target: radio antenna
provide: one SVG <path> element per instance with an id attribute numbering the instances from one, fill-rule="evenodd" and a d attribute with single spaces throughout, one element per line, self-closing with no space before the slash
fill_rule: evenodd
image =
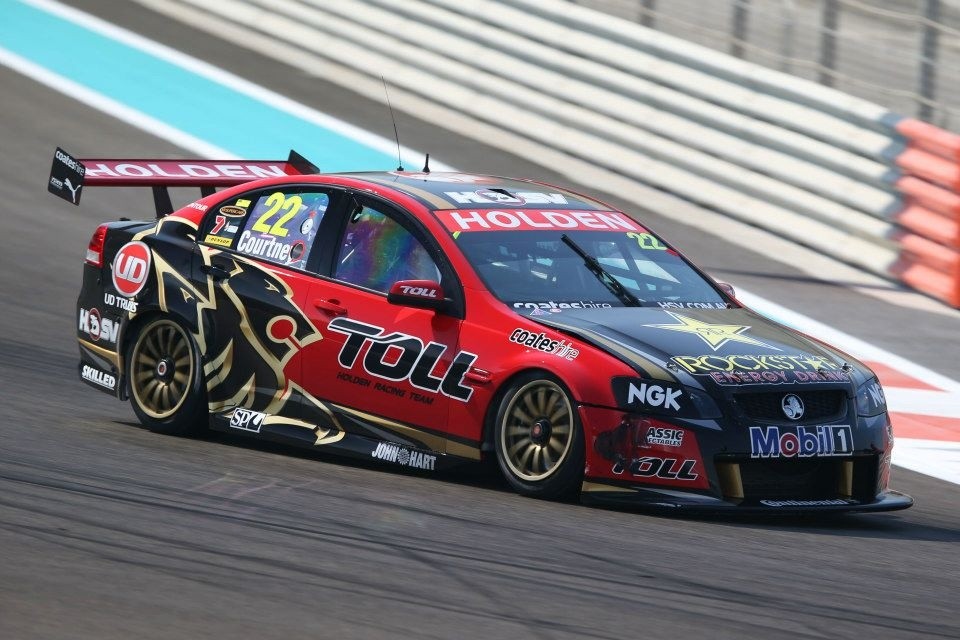
<path id="1" fill-rule="evenodd" d="M 395 134 L 395 138 L 397 146 L 398 162 L 398 166 L 396 170 L 401 172 L 404 171 L 402 164 L 399 136 L 395 117 L 390 100 L 386 81 L 383 75 L 380 76 L 383 83 L 386 98 L 388 105 Z"/>

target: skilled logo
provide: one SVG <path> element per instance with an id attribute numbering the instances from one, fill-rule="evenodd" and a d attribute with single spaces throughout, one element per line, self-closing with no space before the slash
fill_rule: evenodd
<path id="1" fill-rule="evenodd" d="M 133 297 L 141 291 L 148 277 L 151 263 L 151 253 L 149 247 L 142 242 L 130 242 L 123 246 L 115 256 L 112 267 L 112 278 L 114 286 L 121 295 L 128 297 Z"/>
<path id="2" fill-rule="evenodd" d="M 88 365 L 83 365 L 81 371 L 81 375 L 83 379 L 103 387 L 109 390 L 114 390 L 116 386 L 116 378 L 112 375 Z"/>
<path id="3" fill-rule="evenodd" d="M 797 427 L 795 432 L 775 426 L 767 427 L 750 427 L 751 458 L 791 458 L 845 456 L 853 454 L 853 440 L 851 427 L 847 425 L 829 426 Z"/>
<path id="4" fill-rule="evenodd" d="M 788 419 L 796 421 L 803 417 L 805 409 L 802 401 L 796 394 L 788 394 L 783 397 L 781 404 L 782 410 L 784 414 Z"/>
<path id="5" fill-rule="evenodd" d="M 742 334 L 752 327 L 748 326 L 726 324 L 711 324 L 672 312 L 667 313 L 681 324 L 650 324 L 642 326 L 693 334 L 705 342 L 715 352 L 729 342 L 736 342 L 765 347 L 779 351 L 779 349 L 749 336 Z"/>

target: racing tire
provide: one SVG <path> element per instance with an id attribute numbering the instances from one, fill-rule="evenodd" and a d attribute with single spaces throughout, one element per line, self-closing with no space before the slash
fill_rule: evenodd
<path id="1" fill-rule="evenodd" d="M 140 327 L 130 344 L 126 358 L 128 394 L 132 408 L 142 424 L 153 432 L 179 436 L 199 435 L 207 429 L 208 417 L 201 365 L 198 350 L 192 336 L 178 323 L 168 318 L 158 317 L 150 320 Z"/>
<path id="2" fill-rule="evenodd" d="M 560 381 L 546 374 L 533 372 L 519 376 L 511 383 L 504 394 L 496 416 L 494 436 L 494 446 L 499 466 L 508 483 L 519 493 L 526 496 L 548 499 L 568 498 L 580 489 L 584 470 L 584 442 L 582 426 L 574 403 L 569 393 Z"/>

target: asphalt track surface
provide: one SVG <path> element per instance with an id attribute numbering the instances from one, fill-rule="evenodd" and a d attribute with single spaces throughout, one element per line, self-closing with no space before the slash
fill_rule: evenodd
<path id="1" fill-rule="evenodd" d="M 194 440 L 157 436 L 137 426 L 131 409 L 77 381 L 74 306 L 85 245 L 98 222 L 120 216 L 150 216 L 152 208 L 146 193 L 89 191 L 78 210 L 44 193 L 51 154 L 57 143 L 82 156 L 182 156 L 184 152 L 0 67 L 0 634 L 0 638 L 467 638 L 694 637 L 727 638 L 943 638 L 960 636 L 956 607 L 960 584 L 958 487 L 896 468 L 893 484 L 918 499 L 911 510 L 887 514 L 777 520 L 684 518 L 524 499 L 511 493 L 493 472 L 480 466 L 430 477 L 223 436 Z M 701 265 L 754 291 L 956 378 L 959 372 L 956 319 L 886 305 L 833 284 L 796 277 L 788 266 L 727 248 L 717 239 L 652 216 L 651 224 L 689 252 Z M 96 0 L 73 3 L 102 14 L 108 5 L 117 21 L 378 133 L 389 131 L 382 108 L 315 79 L 289 76 L 279 66 L 135 8 Z M 401 116 L 403 141 L 460 168 L 551 179 L 551 172 L 443 133 L 435 127 Z"/>

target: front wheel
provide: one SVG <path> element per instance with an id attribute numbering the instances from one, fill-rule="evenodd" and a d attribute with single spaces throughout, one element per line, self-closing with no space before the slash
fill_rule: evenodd
<path id="1" fill-rule="evenodd" d="M 544 374 L 524 374 L 513 382 L 504 395 L 497 415 L 495 429 L 495 448 L 499 465 L 507 480 L 519 493 L 533 497 L 552 498 L 566 497 L 578 489 L 582 479 L 584 467 L 584 447 L 582 429 L 577 413 L 569 394 L 560 382 Z"/>
<path id="2" fill-rule="evenodd" d="M 141 423 L 152 431 L 174 435 L 196 435 L 206 428 L 208 418 L 199 357 L 194 340 L 181 325 L 167 318 L 157 318 L 147 322 L 137 333 L 128 351 L 127 368 L 131 406 Z"/>

